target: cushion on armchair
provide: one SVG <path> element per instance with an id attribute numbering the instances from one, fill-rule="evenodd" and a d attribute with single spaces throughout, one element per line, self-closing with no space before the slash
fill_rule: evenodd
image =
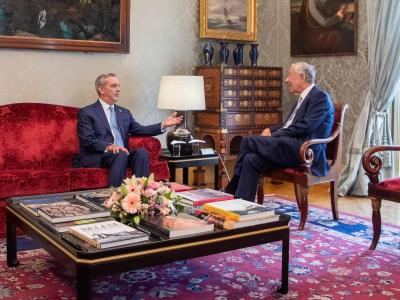
<path id="1" fill-rule="evenodd" d="M 376 190 L 377 189 L 388 190 L 393 191 L 400 192 L 400 177 L 396 177 L 398 178 L 392 178 L 382 181 L 375 185 Z"/>

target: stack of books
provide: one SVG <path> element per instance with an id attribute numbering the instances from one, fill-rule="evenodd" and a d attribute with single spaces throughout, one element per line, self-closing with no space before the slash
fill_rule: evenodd
<path id="1" fill-rule="evenodd" d="M 274 222 L 279 220 L 279 216 L 275 214 L 274 210 L 269 209 L 259 204 L 241 199 L 234 199 L 225 201 L 213 202 L 204 204 L 203 210 L 199 211 L 197 214 L 198 217 L 216 225 L 216 227 L 227 229 L 231 229 Z"/>
<path id="2" fill-rule="evenodd" d="M 86 242 L 94 246 L 99 249 L 105 249 L 107 248 L 137 243 L 149 240 L 149 235 L 141 231 L 113 220 L 112 221 L 100 222 L 92 224 L 88 224 L 80 225 L 69 227 L 69 232 L 73 235 Z"/>

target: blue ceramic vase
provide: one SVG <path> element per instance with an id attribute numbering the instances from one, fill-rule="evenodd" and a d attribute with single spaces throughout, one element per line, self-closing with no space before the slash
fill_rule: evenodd
<path id="1" fill-rule="evenodd" d="M 221 62 L 221 64 L 223 64 L 227 65 L 228 63 L 229 54 L 229 50 L 227 46 L 229 44 L 226 42 L 220 42 L 221 47 L 219 51 L 220 58 Z"/>
<path id="2" fill-rule="evenodd" d="M 257 47 L 258 47 L 258 44 L 251 44 L 251 48 L 249 52 L 250 62 L 251 60 L 251 66 L 257 66 L 257 62 L 259 54 Z"/>
<path id="3" fill-rule="evenodd" d="M 236 48 L 234 49 L 233 53 L 234 65 L 243 65 L 243 50 L 244 44 L 242 43 L 238 43 Z"/>
<path id="4" fill-rule="evenodd" d="M 204 64 L 206 66 L 211 66 L 212 64 L 212 60 L 214 53 L 214 49 L 211 44 L 212 43 L 206 43 L 204 47 L 203 48 Z"/>

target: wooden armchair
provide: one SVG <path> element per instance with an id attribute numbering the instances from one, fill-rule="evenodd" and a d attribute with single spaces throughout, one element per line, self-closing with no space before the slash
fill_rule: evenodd
<path id="1" fill-rule="evenodd" d="M 296 198 L 300 213 L 300 223 L 298 229 L 303 230 L 307 219 L 308 209 L 308 197 L 309 187 L 318 184 L 326 182 L 330 182 L 330 193 L 333 218 L 337 221 L 339 217 L 337 201 L 337 186 L 339 178 L 342 155 L 342 133 L 344 116 L 348 106 L 347 104 L 334 103 L 335 110 L 334 123 L 330 137 L 323 139 L 318 139 L 308 140 L 303 143 L 300 149 L 300 163 L 301 167 L 297 168 L 287 168 L 267 170 L 263 172 L 259 179 L 257 190 L 257 202 L 263 204 L 264 192 L 263 187 L 264 181 L 264 177 L 268 177 L 277 180 L 292 182 L 294 186 Z M 312 174 L 310 169 L 313 161 L 313 152 L 310 145 L 327 143 L 326 153 L 330 166 L 330 172 L 325 176 L 319 177 Z"/>
<path id="2" fill-rule="evenodd" d="M 372 242 L 370 246 L 370 250 L 374 250 L 376 247 L 380 237 L 381 231 L 381 216 L 380 211 L 382 198 L 394 202 L 400 203 L 400 178 L 393 178 L 379 181 L 379 174 L 382 167 L 382 159 L 378 156 L 373 154 L 377 152 L 386 151 L 400 151 L 400 145 L 386 145 L 384 146 L 374 146 L 370 148 L 363 154 L 362 163 L 368 177 L 370 181 L 368 185 L 368 195 L 371 199 L 372 208 L 373 238 Z"/>

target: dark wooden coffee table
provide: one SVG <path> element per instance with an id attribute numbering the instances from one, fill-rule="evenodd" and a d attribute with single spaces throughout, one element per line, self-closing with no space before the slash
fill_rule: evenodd
<path id="1" fill-rule="evenodd" d="M 55 234 L 40 223 L 40 218 L 34 216 L 20 207 L 18 202 L 23 199 L 33 198 L 31 197 L 10 198 L 7 202 L 6 214 L 7 218 L 7 266 L 16 268 L 19 264 L 17 257 L 17 248 L 16 227 L 20 228 L 29 236 L 55 257 L 58 262 L 72 271 L 76 276 L 77 299 L 91 299 L 91 282 L 93 278 L 98 276 L 140 268 L 163 264 L 180 260 L 193 258 L 277 241 L 282 241 L 282 262 L 281 285 L 278 293 L 287 293 L 288 289 L 289 242 L 289 225 L 290 215 L 280 215 L 279 221 L 265 224 L 230 230 L 216 230 L 210 233 L 166 240 L 162 240 L 152 237 L 150 241 L 131 245 L 100 250 L 94 249 L 88 251 L 80 250 L 63 239 L 60 234 Z M 73 193 L 65 193 L 61 195 L 70 195 Z"/>

